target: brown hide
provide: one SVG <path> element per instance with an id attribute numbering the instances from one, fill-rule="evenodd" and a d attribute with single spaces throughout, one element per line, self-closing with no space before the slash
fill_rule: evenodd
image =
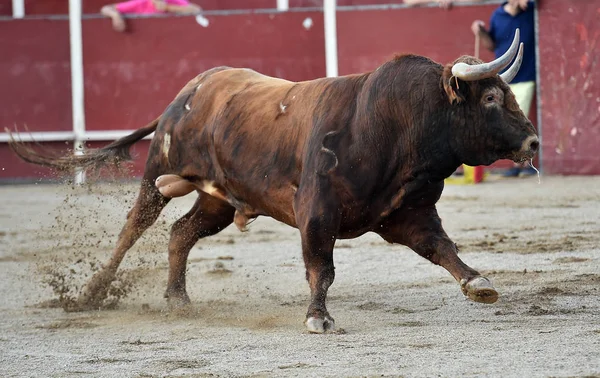
<path id="1" fill-rule="evenodd" d="M 176 173 L 197 184 L 207 179 L 227 194 L 230 201 L 236 208 L 248 204 L 254 213 L 268 215 L 293 226 L 296 224 L 293 208 L 293 199 L 299 185 L 309 139 L 314 137 L 318 145 L 322 146 L 325 130 L 316 130 L 313 126 L 315 119 L 322 116 L 315 110 L 322 106 L 317 99 L 337 81 L 357 80 L 361 77 L 346 79 L 323 79 L 307 82 L 295 83 L 265 76 L 248 69 L 227 69 L 214 71 L 199 76 L 186 85 L 167 110 L 157 130 L 153 143 L 162 153 L 153 152 L 151 157 L 158 165 L 168 166 L 168 170 L 160 173 Z M 327 111 L 333 114 L 340 113 L 336 106 L 343 106 L 343 102 L 329 102 Z M 166 134 L 171 140 L 167 158 L 162 150 Z"/>

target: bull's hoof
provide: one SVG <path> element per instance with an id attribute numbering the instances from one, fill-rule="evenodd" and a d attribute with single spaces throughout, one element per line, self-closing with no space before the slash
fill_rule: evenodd
<path id="1" fill-rule="evenodd" d="M 88 311 L 101 309 L 105 300 L 108 296 L 108 290 L 104 291 L 95 291 L 92 293 L 86 291 L 79 295 L 75 303 L 70 306 L 70 311 Z"/>
<path id="2" fill-rule="evenodd" d="M 175 292 L 166 290 L 168 291 L 164 295 L 165 298 L 167 298 L 167 305 L 170 310 L 174 310 L 186 308 L 190 306 L 191 302 L 189 297 L 186 292 Z"/>
<path id="3" fill-rule="evenodd" d="M 498 300 L 498 293 L 493 286 L 489 279 L 481 276 L 478 276 L 473 278 L 468 281 L 465 279 L 461 280 L 461 288 L 464 294 L 470 299 L 476 302 L 489 304 L 494 303 Z"/>
<path id="4" fill-rule="evenodd" d="M 104 304 L 104 300 L 107 298 L 107 293 L 100 293 L 95 296 L 88 293 L 81 293 L 75 301 L 64 308 L 67 312 L 82 312 L 87 311 L 98 310 L 102 308 Z"/>
<path id="5" fill-rule="evenodd" d="M 305 322 L 307 329 L 310 333 L 319 333 L 331 332 L 335 331 L 335 324 L 334 319 L 328 316 L 323 317 L 325 318 L 319 318 L 311 317 L 307 318 Z"/>
<path id="6" fill-rule="evenodd" d="M 110 270 L 101 270 L 96 273 L 85 286 L 82 292 L 74 303 L 69 308 L 70 311 L 87 311 L 101 309 L 108 296 L 108 292 L 111 284 L 115 279 L 115 273 Z"/>

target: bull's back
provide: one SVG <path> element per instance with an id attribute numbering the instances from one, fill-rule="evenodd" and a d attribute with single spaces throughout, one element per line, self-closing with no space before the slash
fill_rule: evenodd
<path id="1" fill-rule="evenodd" d="M 194 164 L 187 169 L 195 172 L 182 172 L 187 176 L 213 181 L 224 189 L 240 203 L 247 204 L 259 213 L 263 213 L 290 224 L 294 223 L 292 204 L 294 195 L 300 179 L 304 149 L 311 132 L 315 100 L 323 84 L 323 80 L 296 83 L 263 75 L 247 69 L 222 69 L 196 78 L 181 91 L 178 97 L 189 97 L 183 106 L 189 108 L 188 121 L 179 123 L 177 134 L 190 151 L 181 155 L 182 164 L 194 160 Z M 194 139 L 190 146 L 189 137 Z"/>

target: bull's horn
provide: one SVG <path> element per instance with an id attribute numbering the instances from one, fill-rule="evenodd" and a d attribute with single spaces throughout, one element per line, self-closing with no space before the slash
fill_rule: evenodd
<path id="1" fill-rule="evenodd" d="M 513 59 L 518 50 L 520 32 L 518 28 L 515 31 L 515 35 L 512 43 L 508 50 L 503 55 L 491 62 L 473 65 L 471 65 L 461 62 L 454 64 L 452 68 L 452 74 L 456 77 L 465 81 L 474 81 L 495 76 L 500 71 L 508 65 Z"/>
<path id="2" fill-rule="evenodd" d="M 523 43 L 520 43 L 519 50 L 516 58 L 512 65 L 503 73 L 499 75 L 507 84 L 511 82 L 519 71 L 522 62 L 523 54 Z"/>

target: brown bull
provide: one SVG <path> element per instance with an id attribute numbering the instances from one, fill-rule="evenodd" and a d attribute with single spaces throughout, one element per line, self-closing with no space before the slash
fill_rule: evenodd
<path id="1" fill-rule="evenodd" d="M 522 53 L 516 32 L 514 43 L 505 55 L 488 64 L 466 55 L 445 67 L 424 57 L 412 55 L 398 56 L 369 73 L 295 83 L 265 76 L 248 69 L 221 67 L 202 73 L 187 84 L 157 120 L 106 147 L 81 156 L 54 157 L 42 156 L 14 141 L 11 146 L 26 161 L 63 169 L 75 166 L 87 168 L 129 157 L 129 146 L 154 132 L 140 192 L 109 261 L 89 282 L 78 300 L 86 308 L 98 306 L 127 251 L 153 222 L 170 199 L 196 190 L 199 195 L 193 208 L 173 225 L 168 249 L 169 273 L 165 296 L 174 304 L 188 304 L 185 275 L 188 252 L 200 238 L 215 234 L 234 223 L 243 230 L 247 221 L 260 215 L 269 216 L 300 230 L 302 249 L 311 296 L 306 319 L 307 330 L 319 333 L 334 329 L 334 321 L 326 308 L 326 294 L 334 279 L 333 248 L 337 239 L 354 238 L 373 231 L 389 242 L 405 245 L 435 264 L 441 265 L 458 281 L 465 296 L 482 303 L 494 303 L 498 296 L 490 281 L 458 259 L 456 246 L 444 231 L 436 209 L 446 179 L 462 164 L 487 165 L 505 157 L 519 162 L 533 157 L 539 144 L 534 128 L 520 109 L 507 84 L 518 70 Z M 501 76 L 497 74 L 516 57 L 515 63 Z"/>

